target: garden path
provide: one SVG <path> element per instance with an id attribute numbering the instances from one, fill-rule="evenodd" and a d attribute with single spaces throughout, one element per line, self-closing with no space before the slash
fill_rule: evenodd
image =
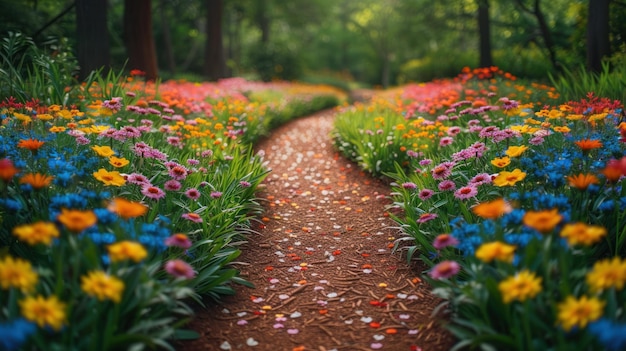
<path id="1" fill-rule="evenodd" d="M 199 339 L 177 345 L 179 350 L 270 350 L 274 351 L 387 350 L 448 350 L 454 339 L 437 323 L 443 316 L 430 316 L 440 301 L 429 293 L 429 289 L 418 277 L 422 267 L 409 267 L 401 255 L 392 251 L 394 241 L 400 234 L 384 208 L 389 204 L 389 186 L 363 173 L 356 165 L 337 154 L 329 137 L 335 112 L 328 110 L 289 123 L 274 131 L 271 137 L 259 144 L 257 150 L 264 153 L 270 172 L 259 195 L 265 200 L 265 217 L 242 250 L 238 265 L 242 277 L 253 283 L 255 288 L 237 286 L 235 296 L 225 298 L 220 303 L 200 311 L 189 327 L 201 334 Z"/>

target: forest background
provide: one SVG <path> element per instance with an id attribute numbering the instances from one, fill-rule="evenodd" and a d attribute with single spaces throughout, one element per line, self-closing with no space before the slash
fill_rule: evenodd
<path id="1" fill-rule="evenodd" d="M 137 69 L 145 72 L 147 79 L 183 78 L 194 81 L 211 80 L 234 76 L 257 80 L 297 80 L 306 82 L 332 84 L 345 88 L 360 86 L 389 86 L 455 76 L 464 67 L 485 67 L 494 65 L 517 76 L 547 82 L 549 76 L 581 68 L 599 72 L 604 61 L 620 65 L 625 52 L 626 2 L 611 0 L 338 0 L 86 0 L 2 0 L 0 4 L 0 33 L 19 32 L 33 40 L 37 46 L 47 48 L 58 61 L 67 60 L 68 74 L 81 80 L 96 69 Z"/>

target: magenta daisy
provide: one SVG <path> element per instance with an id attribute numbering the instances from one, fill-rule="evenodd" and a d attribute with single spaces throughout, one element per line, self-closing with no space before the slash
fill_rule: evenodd
<path id="1" fill-rule="evenodd" d="M 438 189 L 441 191 L 452 191 L 456 189 L 456 185 L 453 181 L 449 180 L 444 180 L 438 184 Z"/>
<path id="2" fill-rule="evenodd" d="M 188 171 L 185 167 L 178 165 L 171 168 L 170 169 L 168 173 L 170 177 L 171 177 L 176 180 L 184 180 L 187 176 L 189 172 Z"/>
<path id="3" fill-rule="evenodd" d="M 460 270 L 460 266 L 457 262 L 453 261 L 446 260 L 441 262 L 433 267 L 429 273 L 430 276 L 434 279 L 447 279 L 457 274 Z"/>
<path id="4" fill-rule="evenodd" d="M 165 271 L 169 274 L 177 278 L 181 278 L 190 279 L 195 277 L 196 273 L 193 269 L 191 265 L 182 260 L 178 259 L 174 259 L 167 262 L 164 267 Z"/>
<path id="5" fill-rule="evenodd" d="M 214 191 L 210 193 L 210 196 L 215 199 L 220 198 L 222 196 L 222 192 L 216 191 Z"/>
<path id="6" fill-rule="evenodd" d="M 475 176 L 469 181 L 469 185 L 477 187 L 481 185 L 490 184 L 491 184 L 491 175 L 486 173 L 480 173 Z"/>
<path id="7" fill-rule="evenodd" d="M 424 213 L 418 218 L 416 222 L 421 224 L 433 220 L 438 217 L 438 215 L 433 213 Z"/>
<path id="8" fill-rule="evenodd" d="M 190 158 L 190 159 L 187 160 L 187 164 L 194 166 L 199 164 L 200 162 L 199 160 Z"/>
<path id="9" fill-rule="evenodd" d="M 247 181 L 243 181 L 243 180 L 239 182 L 240 186 L 244 188 L 247 188 L 251 186 L 251 183 Z"/>
<path id="10" fill-rule="evenodd" d="M 478 192 L 477 188 L 473 186 L 464 186 L 455 191 L 454 195 L 457 199 L 464 200 L 471 198 L 476 196 Z"/>
<path id="11" fill-rule="evenodd" d="M 439 146 L 448 146 L 452 144 L 454 140 L 452 137 L 444 137 L 440 139 Z"/>
<path id="12" fill-rule="evenodd" d="M 200 191 L 194 188 L 190 188 L 185 191 L 185 195 L 190 199 L 195 200 L 197 200 L 201 195 Z"/>
<path id="13" fill-rule="evenodd" d="M 448 128 L 448 130 L 446 131 L 449 136 L 455 136 L 461 132 L 461 128 L 457 126 L 453 126 L 453 127 Z"/>
<path id="14" fill-rule="evenodd" d="M 181 183 L 179 181 L 172 179 L 167 181 L 166 181 L 164 185 L 165 190 L 170 191 L 177 191 L 181 189 L 182 187 Z"/>
<path id="15" fill-rule="evenodd" d="M 158 200 L 164 197 L 165 197 L 166 193 L 163 190 L 156 186 L 151 185 L 147 185 L 142 188 L 141 193 L 147 197 L 156 200 Z"/>
<path id="16" fill-rule="evenodd" d="M 418 195 L 420 199 L 424 201 L 429 199 L 430 198 L 434 195 L 434 191 L 429 189 L 422 189 L 419 193 Z"/>
<path id="17" fill-rule="evenodd" d="M 438 250 L 440 250 L 446 247 L 451 246 L 456 246 L 459 242 L 458 240 L 449 234 L 441 234 L 437 236 L 433 242 L 433 247 Z"/>
<path id="18" fill-rule="evenodd" d="M 202 223 L 203 221 L 201 217 L 196 213 L 190 212 L 192 213 L 186 213 L 181 216 L 183 218 L 191 221 L 197 223 Z"/>
<path id="19" fill-rule="evenodd" d="M 127 177 L 126 181 L 131 184 L 134 184 L 142 186 L 147 186 L 151 185 L 149 179 L 145 176 L 141 174 L 137 173 L 132 173 L 127 176 Z"/>
<path id="20" fill-rule="evenodd" d="M 422 159 L 424 160 L 420 160 L 419 163 L 420 166 L 427 166 L 431 164 L 432 164 L 433 161 L 430 159 Z"/>
<path id="21" fill-rule="evenodd" d="M 409 190 L 413 190 L 417 188 L 417 185 L 415 183 L 409 182 L 404 182 L 406 183 L 402 183 L 402 187 L 405 189 Z"/>
<path id="22" fill-rule="evenodd" d="M 172 235 L 166 239 L 165 240 L 165 245 L 171 247 L 179 247 L 184 249 L 188 249 L 192 246 L 192 242 L 191 241 L 187 235 L 181 233 L 177 233 L 177 234 Z"/>

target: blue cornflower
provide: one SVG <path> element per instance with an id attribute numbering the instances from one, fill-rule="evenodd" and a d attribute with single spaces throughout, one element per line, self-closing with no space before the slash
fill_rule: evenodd
<path id="1" fill-rule="evenodd" d="M 103 208 L 97 208 L 93 210 L 95 215 L 97 216 L 98 222 L 99 223 L 105 225 L 110 224 L 115 222 L 120 219 L 119 218 L 115 213 L 113 213 L 107 209 Z"/>
<path id="2" fill-rule="evenodd" d="M 521 209 L 513 209 L 512 211 L 504 215 L 500 218 L 500 222 L 502 227 L 506 227 L 517 226 L 522 224 L 522 220 L 526 212 L 525 210 Z"/>
<path id="3" fill-rule="evenodd" d="M 626 349 L 626 324 L 614 322 L 605 318 L 602 318 L 588 325 L 588 329 L 600 342 L 606 350 L 622 350 Z"/>
<path id="4" fill-rule="evenodd" d="M 604 212 L 613 211 L 615 205 L 613 200 L 609 199 L 607 199 L 600 203 L 598 207 L 598 210 Z"/>
<path id="5" fill-rule="evenodd" d="M 94 244 L 99 245 L 108 245 L 113 243 L 117 240 L 116 239 L 115 235 L 110 233 L 103 233 L 94 231 L 92 232 L 87 232 L 82 234 L 89 238 Z"/>
<path id="6" fill-rule="evenodd" d="M 9 351 L 14 350 L 18 350 L 31 334 L 35 333 L 36 329 L 36 325 L 22 318 L 19 318 L 7 323 L 0 323 L 0 349 Z"/>
<path id="7" fill-rule="evenodd" d="M 53 179 L 54 184 L 55 184 L 61 187 L 68 187 L 72 182 L 72 173 L 68 172 L 62 172 L 56 174 L 54 180 Z"/>
<path id="8" fill-rule="evenodd" d="M 23 207 L 22 203 L 13 199 L 7 198 L 4 198 L 0 199 L 0 205 L 9 211 L 13 211 L 15 212 L 19 211 L 23 209 Z"/>

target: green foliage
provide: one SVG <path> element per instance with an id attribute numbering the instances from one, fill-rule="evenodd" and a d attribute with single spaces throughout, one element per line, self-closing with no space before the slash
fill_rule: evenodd
<path id="1" fill-rule="evenodd" d="M 32 39 L 19 32 L 10 32 L 2 41 L 0 48 L 0 96 L 14 96 L 18 101 L 25 102 L 35 98 L 45 99 L 44 103 L 51 104 L 67 105 L 70 99 L 71 90 L 76 83 L 74 76 L 77 70 L 77 63 L 70 50 L 65 39 L 53 39 L 46 43 L 45 49 L 41 49 L 36 46 Z"/>
<path id="2" fill-rule="evenodd" d="M 602 72 L 598 73 L 591 72 L 583 67 L 571 70 L 564 67 L 564 73 L 560 75 L 554 75 L 550 74 L 550 80 L 561 96 L 563 102 L 575 100 L 581 96 L 585 96 L 589 93 L 593 93 L 597 96 L 601 96 L 621 101 L 626 101 L 626 92 L 624 88 L 626 84 L 626 61 L 622 61 L 612 66 L 608 61 L 603 63 L 602 68 Z"/>
<path id="3" fill-rule="evenodd" d="M 265 43 L 259 42 L 257 45 L 250 49 L 247 60 L 249 65 L 259 76 L 263 81 L 268 82 L 274 80 L 294 80 L 300 77 L 302 72 L 299 59 L 295 52 L 289 49 L 288 45 L 273 43 Z"/>

